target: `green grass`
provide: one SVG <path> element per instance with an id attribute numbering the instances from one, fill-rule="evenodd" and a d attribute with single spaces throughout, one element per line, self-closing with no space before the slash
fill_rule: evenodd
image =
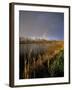
<path id="1" fill-rule="evenodd" d="M 64 76 L 64 50 L 62 50 L 53 58 L 51 59 L 54 59 L 52 63 L 50 63 L 49 71 L 50 75 L 50 76 L 54 77 L 58 77 L 61 76 L 59 77 Z"/>

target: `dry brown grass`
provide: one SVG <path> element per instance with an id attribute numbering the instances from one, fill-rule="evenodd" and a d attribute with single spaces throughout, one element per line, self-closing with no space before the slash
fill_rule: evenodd
<path id="1" fill-rule="evenodd" d="M 38 55 L 34 55 L 33 57 L 33 50 L 31 49 L 29 49 L 27 53 L 28 53 L 27 56 L 27 58 L 24 57 L 24 68 L 22 72 L 23 72 L 22 77 L 22 78 L 26 78 L 24 79 L 29 78 L 33 78 L 31 77 L 35 78 L 35 72 L 39 70 L 38 69 L 46 67 L 44 65 L 45 62 L 47 62 L 47 66 L 49 66 L 46 68 L 49 68 L 50 59 L 51 61 L 54 56 L 55 58 L 55 54 L 56 56 L 60 51 L 64 49 L 64 42 L 62 41 L 42 41 L 38 42 L 40 41 L 35 42 L 37 41 L 34 42 L 34 41 L 32 42 L 30 43 L 33 45 L 33 42 L 35 43 L 34 44 L 36 44 L 40 46 L 41 47 L 46 47 L 46 48 L 45 52 L 44 50 L 41 50 L 41 52 L 38 52 Z M 27 64 L 26 62 L 27 60 Z"/>

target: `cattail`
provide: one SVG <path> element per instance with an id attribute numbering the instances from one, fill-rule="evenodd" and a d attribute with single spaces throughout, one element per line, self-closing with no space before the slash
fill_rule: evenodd
<path id="1" fill-rule="evenodd" d="M 50 60 L 48 58 L 48 69 L 49 67 L 49 62 Z"/>
<path id="2" fill-rule="evenodd" d="M 27 78 L 27 70 L 26 65 L 26 61 L 25 59 L 25 63 L 24 72 L 24 78 Z"/>
<path id="3" fill-rule="evenodd" d="M 35 58 L 33 58 L 34 69 L 33 74 L 34 72 L 34 79 L 35 77 Z"/>
<path id="4" fill-rule="evenodd" d="M 27 78 L 30 78 L 30 61 L 32 49 L 30 49 L 28 53 L 29 53 L 28 56 L 28 73 Z"/>
<path id="5" fill-rule="evenodd" d="M 41 55 L 40 54 L 38 60 L 39 58 L 39 63 L 41 66 L 42 62 L 41 59 Z"/>
<path id="6" fill-rule="evenodd" d="M 31 55 L 32 50 L 31 48 L 28 53 L 29 53 L 28 58 L 29 56 L 29 60 Z"/>

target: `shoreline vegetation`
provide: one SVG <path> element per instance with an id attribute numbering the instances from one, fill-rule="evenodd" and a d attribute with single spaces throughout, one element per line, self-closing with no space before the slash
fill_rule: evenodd
<path id="1" fill-rule="evenodd" d="M 22 44 L 27 44 L 36 43 L 40 43 L 38 44 L 42 43 L 42 44 L 46 43 L 50 43 L 51 44 L 57 42 L 62 43 L 60 42 L 64 43 L 64 41 L 62 40 L 50 40 L 38 38 L 34 39 L 30 38 L 19 38 L 19 43 Z"/>
<path id="2" fill-rule="evenodd" d="M 63 77 L 64 75 L 64 41 L 62 40 L 51 40 L 39 39 L 19 38 L 19 48 L 20 52 L 19 57 L 19 64 L 20 62 L 19 69 L 19 78 L 21 79 L 25 79 L 38 78 L 42 78 L 57 77 Z"/>

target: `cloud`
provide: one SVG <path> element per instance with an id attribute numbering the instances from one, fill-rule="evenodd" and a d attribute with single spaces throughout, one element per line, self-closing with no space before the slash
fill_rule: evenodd
<path id="1" fill-rule="evenodd" d="M 44 32 L 46 33 L 43 33 L 42 38 L 44 39 L 48 39 L 48 32 Z"/>

